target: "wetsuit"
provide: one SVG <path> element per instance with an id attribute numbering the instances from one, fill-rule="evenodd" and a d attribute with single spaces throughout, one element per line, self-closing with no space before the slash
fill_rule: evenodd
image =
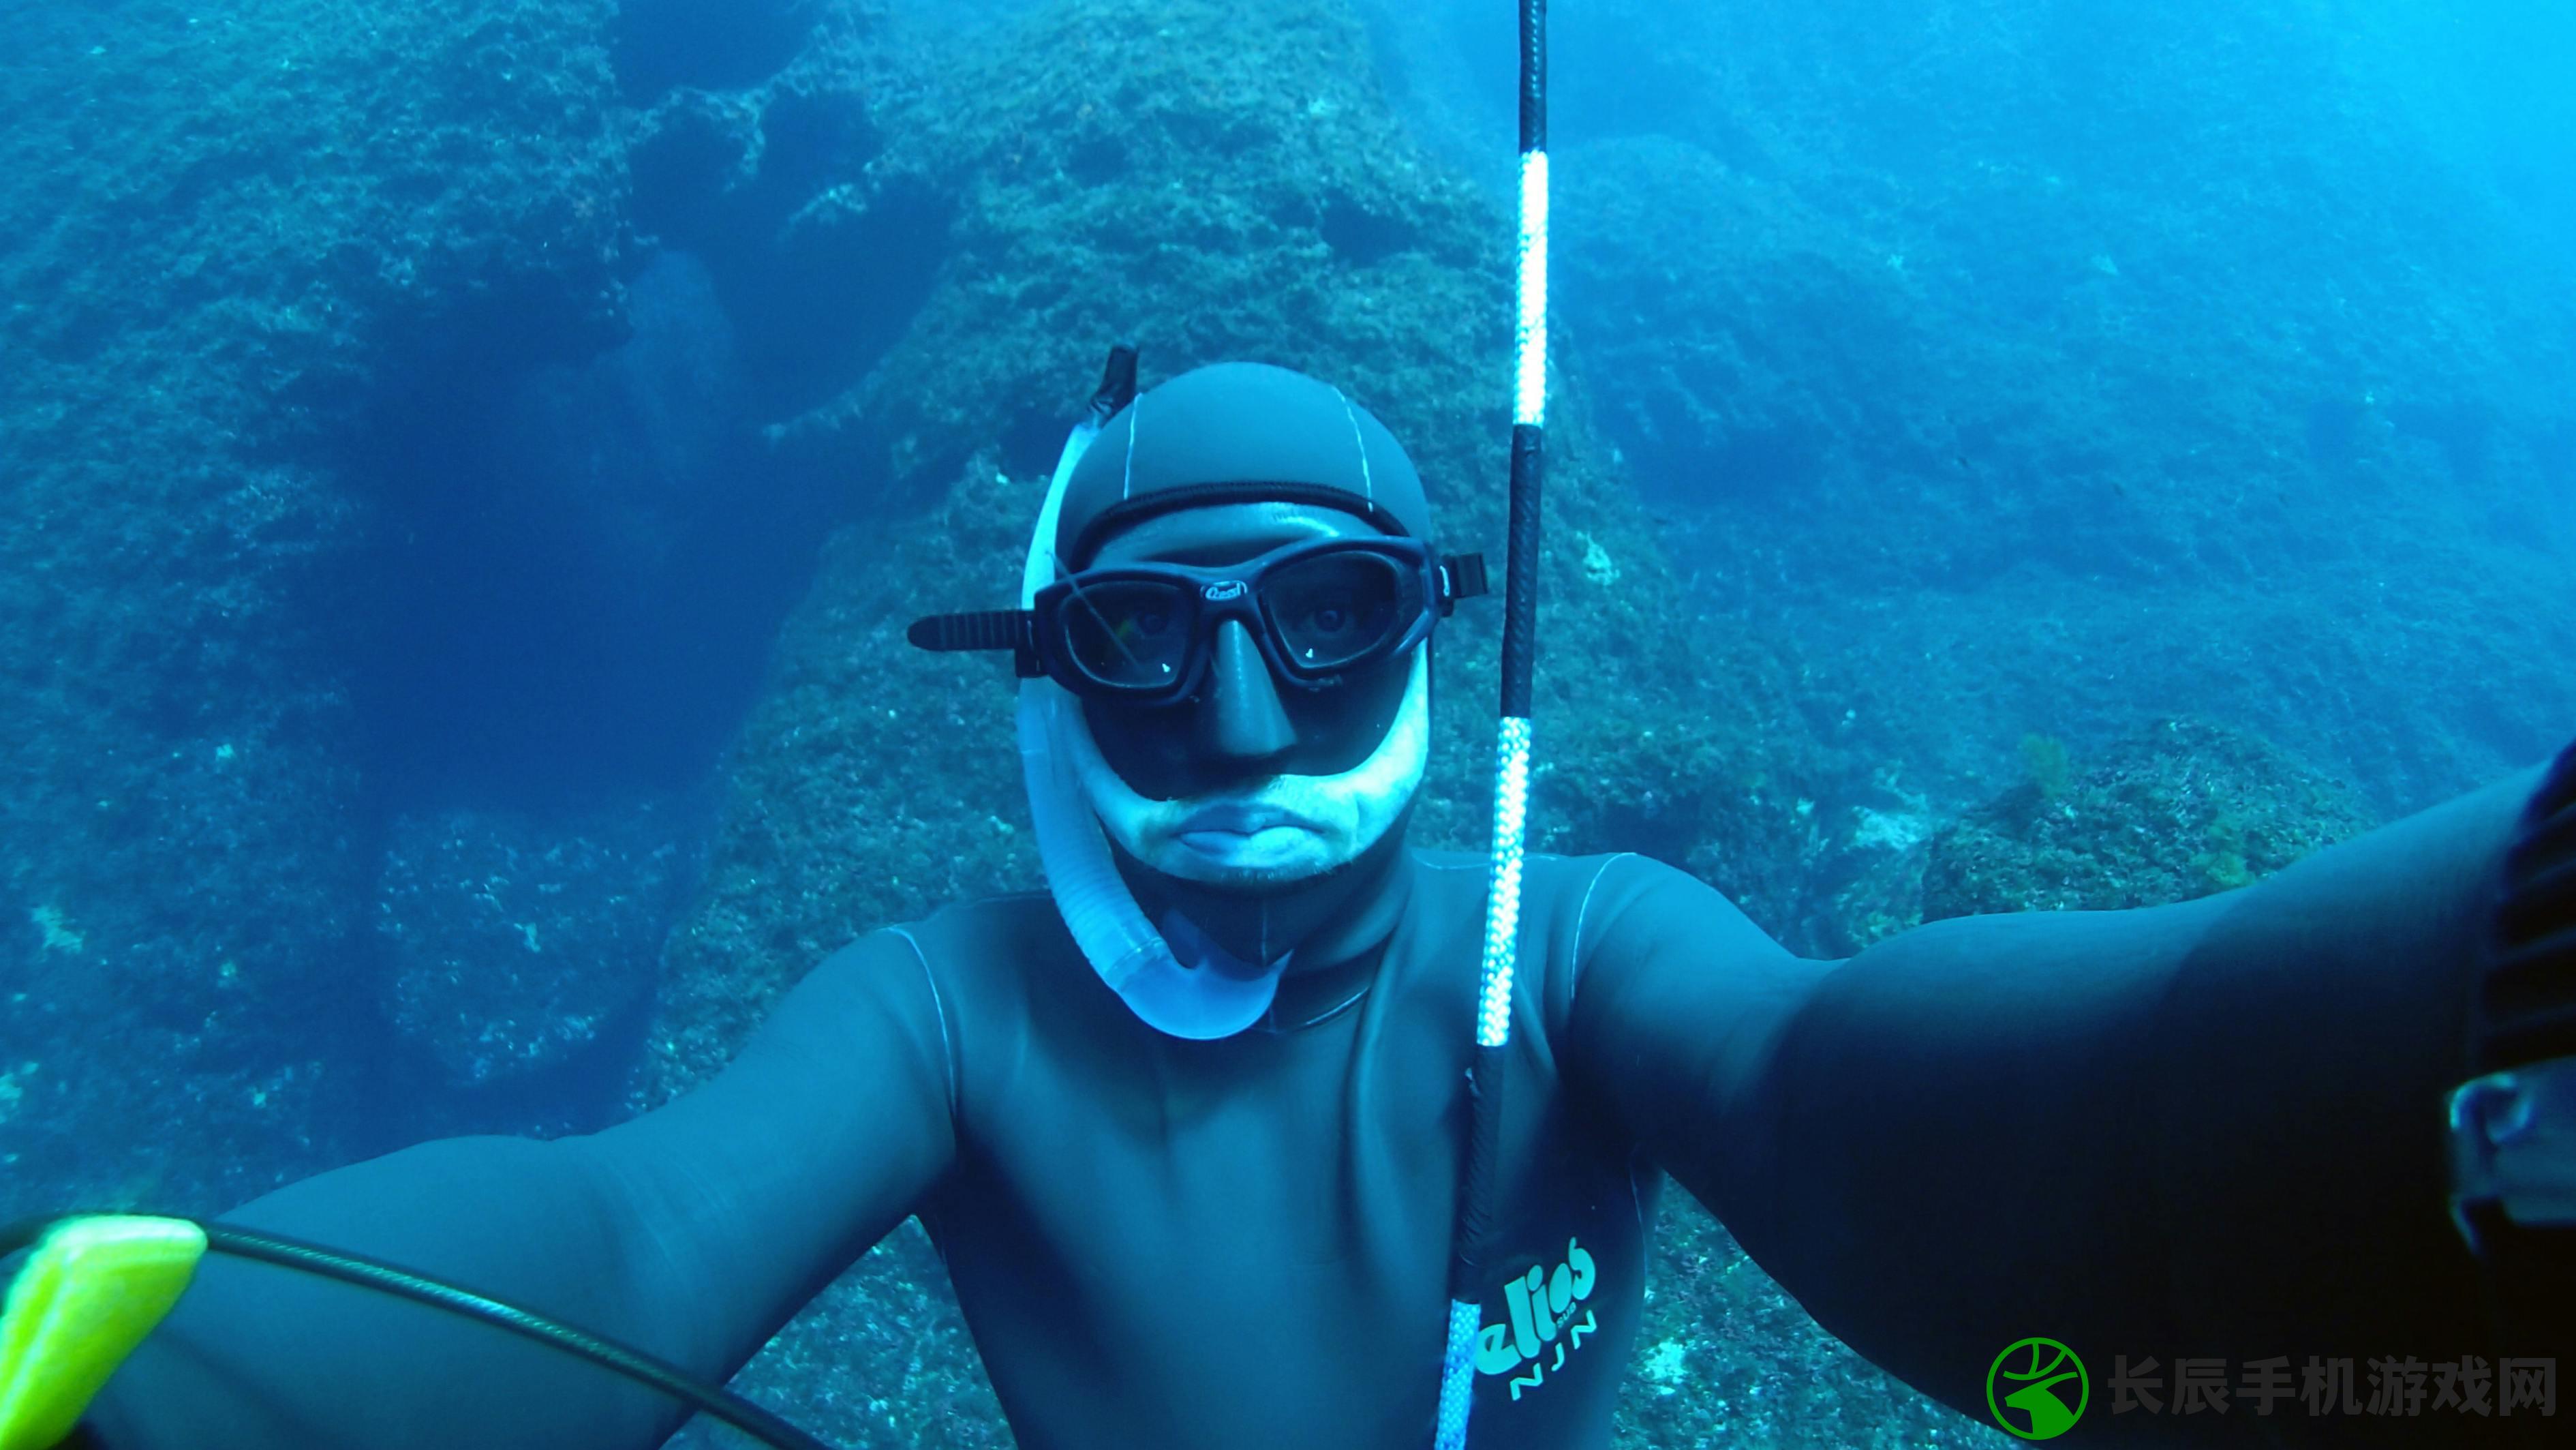
<path id="1" fill-rule="evenodd" d="M 1825 1326 L 1907 1382 L 1981 1415 L 1986 1366 L 2013 1339 L 2046 1334 L 2109 1358 L 2413 1353 L 2428 1360 L 2481 1350 L 2467 1261 L 2445 1218 L 2438 1102 L 2463 1075 L 2467 986 L 2494 899 L 2498 858 L 2536 777 L 2525 775 L 2324 853 L 2250 889 L 2165 908 L 1942 921 L 1832 964 L 1790 956 L 1710 887 L 1642 857 L 1535 858 L 1528 881 L 1501 1204 L 1473 1436 L 1478 1448 L 1603 1446 L 1638 1320 L 1658 1169 L 1698 1196 Z M 1320 1446 L 1421 1450 L 1433 1421 L 1484 874 L 1472 858 L 1411 852 L 1384 889 L 1407 894 L 1390 937 L 1350 960 L 1292 974 L 1265 1024 L 1224 1041 L 1182 1042 L 1141 1025 L 1083 964 L 1045 896 L 982 900 L 867 937 L 816 967 L 718 1080 L 658 1112 L 586 1139 L 434 1142 L 290 1187 L 241 1211 L 238 1220 L 385 1256 L 604 1330 L 719 1379 L 908 1213 L 930 1226 L 1018 1441 L 1029 1448 Z M 115 1450 L 250 1446 L 649 1446 L 676 1416 L 642 1391 L 488 1331 L 330 1284 L 218 1259 L 93 1411 L 94 1433 Z M 2198 1439 L 2284 1434 L 2361 1444 L 2393 1423 L 2239 1411 L 2185 1426 Z M 2174 1434 L 2172 1417 L 2099 1415 L 2087 1435 Z"/>

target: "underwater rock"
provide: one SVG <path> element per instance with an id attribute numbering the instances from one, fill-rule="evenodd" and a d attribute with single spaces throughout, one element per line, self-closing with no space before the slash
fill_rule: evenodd
<path id="1" fill-rule="evenodd" d="M 16 1033 L 44 1033 L 46 1066 L 0 1133 L 0 1178 L 87 1198 L 214 1210 L 352 1152 L 342 1110 L 367 1066 L 350 947 L 364 933 L 370 874 L 362 712 L 345 669 L 365 597 L 371 415 L 441 366 L 486 367 L 606 341 L 617 305 L 625 187 L 608 67 L 597 43 L 611 0 L 397 4 L 35 7 L 14 12 L 0 82 L 0 298 L 0 470 L 12 498 L 0 556 L 0 715 L 14 731 L 0 774 L 0 878 L 17 913 L 52 904 L 77 923 L 91 953 L 76 980 L 59 951 L 39 974 L 17 952 L 43 950 L 34 931 L 0 949 L 0 981 L 63 980 L 34 1014 L 0 1005 L 0 1057 L 23 1061 Z"/>
<path id="2" fill-rule="evenodd" d="M 676 88 L 718 89 L 756 84 L 774 74 L 792 59 L 815 24 L 816 7 L 807 0 L 620 0 L 610 38 L 610 52 L 623 96 L 640 105 Z"/>
<path id="3" fill-rule="evenodd" d="M 1907 404 L 1924 386 L 1913 371 L 1924 348 L 1908 283 L 1858 236 L 1775 174 L 1737 168 L 1699 146 L 1667 136 L 1640 136 L 1572 147 L 1563 163 L 1563 297 L 1569 309 L 1599 321 L 1579 334 L 1587 370 L 1601 388 L 1603 428 L 1632 460 L 1637 476 L 1668 498 L 1706 507 L 1793 513 L 1825 506 L 1858 481 L 1840 462 L 1845 450 L 1905 433 Z M 1873 470 L 1892 461 L 1873 453 Z"/>
<path id="4" fill-rule="evenodd" d="M 694 883 L 694 855 L 671 811 L 650 804 L 571 819 L 458 808 L 401 817 L 390 827 L 375 908 L 375 936 L 386 958 L 386 1016 L 404 1044 L 434 1065 L 436 1087 L 469 1092 L 558 1073 L 586 1060 L 610 1077 L 636 1044 L 655 979 L 662 944 L 684 892 Z"/>
<path id="5" fill-rule="evenodd" d="M 952 201 L 913 169 L 886 157 L 896 132 L 929 119 L 895 109 L 918 85 L 873 6 L 858 0 L 756 8 L 776 12 L 754 20 L 793 34 L 763 66 L 641 95 L 629 130 L 636 228 L 662 246 L 690 250 L 708 267 L 759 387 L 751 397 L 770 429 L 859 383 L 908 323 L 945 251 Z M 678 27 L 692 56 L 722 52 L 742 42 L 734 9 L 686 0 L 657 7 L 655 25 Z M 839 488 L 849 487 L 849 460 L 772 452 L 771 467 L 829 469 Z"/>
<path id="6" fill-rule="evenodd" d="M 1977 7 L 1974 25 L 1948 7 L 1603 0 L 1551 41 L 1563 96 L 1554 171 L 1563 345 L 1647 495 L 1691 520 L 1698 590 L 1802 634 L 1821 687 L 1862 697 L 1884 753 L 1951 798 L 1997 764 L 2023 721 L 2038 717 L 2089 745 L 2182 703 L 2293 747 L 2392 812 L 2419 808 L 2547 753 L 2576 705 L 2562 661 L 2576 651 L 2568 575 L 2569 381 L 2576 327 L 2565 247 L 2430 127 L 2399 123 L 2433 59 L 2367 36 L 2381 24 L 2287 0 L 2075 11 L 2020 0 Z M 1505 94 L 1473 89 L 1499 126 Z"/>
<path id="7" fill-rule="evenodd" d="M 1923 920 L 2029 909 L 2119 909 L 2185 900 L 2249 884 L 2327 845 L 2362 834 L 2373 822 L 2347 788 L 2248 733 L 2185 717 L 2161 722 L 2071 769 L 2043 745 L 2024 751 L 2033 775 L 1933 838 L 1923 870 Z"/>

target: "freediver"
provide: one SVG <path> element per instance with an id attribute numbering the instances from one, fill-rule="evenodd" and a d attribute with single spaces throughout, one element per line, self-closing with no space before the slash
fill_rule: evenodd
<path id="1" fill-rule="evenodd" d="M 937 1246 L 1018 1444 L 1038 1447 L 1422 1447 L 1435 1415 L 1486 881 L 1483 858 L 1414 849 L 1404 839 L 1428 749 L 1434 626 L 1476 583 L 1464 560 L 1436 552 L 1423 483 L 1390 431 L 1335 387 L 1277 367 L 1232 362 L 1186 372 L 1124 403 L 1063 475 L 1034 547 L 1049 563 L 1022 610 L 924 620 L 915 643 L 1008 649 L 1064 705 L 1025 741 L 1053 891 L 976 900 L 869 934 L 815 966 L 721 1076 L 668 1106 L 589 1137 L 433 1141 L 280 1189 L 228 1221 L 361 1251 L 600 1330 L 720 1382 L 904 1217 L 919 1215 Z M 2222 895 L 2141 910 L 2009 915 L 1929 923 L 1838 962 L 1792 956 L 1710 885 L 1638 854 L 1528 858 L 1494 1220 L 1484 1249 L 1473 1432 L 1477 1447 L 1604 1447 L 1638 1326 L 1657 1185 L 1669 1174 L 1830 1331 L 1907 1383 L 1981 1419 L 1997 1351 L 2031 1335 L 2131 1359 L 2542 1352 L 2489 1343 L 2493 1291 L 2535 1346 L 2565 1327 L 2566 1241 L 2490 1221 L 2514 1268 L 2500 1281 L 2463 1243 L 2447 1093 L 2496 1065 L 2576 1054 L 2576 748 L 2566 755 Z M 682 1410 L 629 1382 L 422 1307 L 214 1257 L 88 1409 L 78 1440 L 111 1450 L 500 1445 L 641 1450 L 670 1435 Z M 2235 1414 L 2116 1418 L 2097 1405 L 2085 1435 L 2354 1444 L 2430 1424 Z M 1078 918 L 1143 919 L 1172 950 L 1154 964 L 1093 959 Z M 1085 877 L 1059 855 L 1087 844 L 1115 869 Z M 2448 1418 L 2447 1444 L 2504 1425 Z"/>

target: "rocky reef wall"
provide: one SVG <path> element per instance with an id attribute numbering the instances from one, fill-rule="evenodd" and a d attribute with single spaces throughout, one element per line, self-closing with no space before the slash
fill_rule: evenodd
<path id="1" fill-rule="evenodd" d="M 1853 713 L 1834 738 L 1907 766 L 1909 785 L 1956 809 L 2012 777 L 2014 742 L 2034 730 L 2093 748 L 2182 705 L 2300 750 L 2383 811 L 2411 810 L 2547 753 L 2576 712 L 2558 660 L 2575 648 L 2576 330 L 2564 219 L 2576 200 L 2557 88 L 2533 77 L 2576 42 L 2564 15 L 2276 0 L 2107 7 L 1995 0 L 1950 4 L 1568 0 L 1552 8 L 1565 357 L 1601 400 L 1597 423 L 1653 507 L 1695 598 L 1803 638 L 1817 696 Z M 1485 82 L 1510 60 L 1499 7 L 1382 3 L 1366 7 L 1409 118 L 1494 161 L 1509 96 Z"/>
<path id="2" fill-rule="evenodd" d="M 39 7 L 10 18 L 12 54 L 0 71 L 0 297 L 0 484 L 11 501 L 0 561 L 0 718 L 11 722 L 0 796 L 0 985 L 0 1056 L 13 1087 L 0 1111 L 10 1208 L 41 1184 L 51 1196 L 212 1206 L 347 1153 L 362 1115 L 370 983 L 353 965 L 376 869 L 366 733 L 350 670 L 370 507 L 345 462 L 366 410 L 430 357 L 461 347 L 503 366 L 537 349 L 591 351 L 614 335 L 626 203 L 599 5 L 432 3 L 394 7 Z"/>

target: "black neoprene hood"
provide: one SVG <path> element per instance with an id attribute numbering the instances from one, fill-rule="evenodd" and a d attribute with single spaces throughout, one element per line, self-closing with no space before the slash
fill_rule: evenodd
<path id="1" fill-rule="evenodd" d="M 1146 517 L 1184 507 L 1247 501 L 1313 503 L 1354 513 L 1387 533 L 1427 540 L 1431 517 L 1420 476 L 1392 434 L 1380 421 L 1333 386 L 1285 368 L 1253 362 L 1229 362 L 1194 368 L 1140 395 L 1106 422 L 1067 483 L 1054 544 L 1065 569 L 1081 569 L 1108 537 Z"/>

